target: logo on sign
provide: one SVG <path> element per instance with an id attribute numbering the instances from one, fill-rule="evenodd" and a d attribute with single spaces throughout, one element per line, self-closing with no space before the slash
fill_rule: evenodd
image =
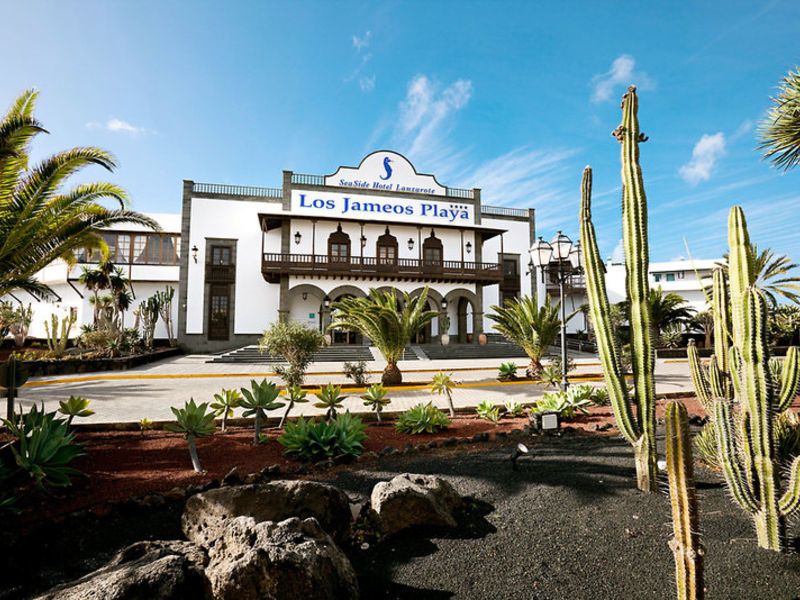
<path id="1" fill-rule="evenodd" d="M 381 176 L 380 179 L 383 180 L 388 180 L 392 175 L 392 169 L 390 166 L 391 159 L 389 157 L 385 157 L 383 163 L 383 165 L 386 171 L 386 176 Z"/>

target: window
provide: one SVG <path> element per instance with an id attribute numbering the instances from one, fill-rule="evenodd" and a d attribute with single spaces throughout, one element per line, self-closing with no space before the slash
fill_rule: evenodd
<path id="1" fill-rule="evenodd" d="M 682 272 L 677 272 L 677 279 L 684 279 L 684 272 L 680 271 Z"/>
<path id="2" fill-rule="evenodd" d="M 393 266 L 397 264 L 398 250 L 398 243 L 396 238 L 390 234 L 389 228 L 387 227 L 384 234 L 379 237 L 377 241 L 377 251 L 378 265 L 389 266 Z"/>
<path id="3" fill-rule="evenodd" d="M 121 234 L 117 236 L 117 263 L 122 264 L 130 264 L 131 256 L 131 236 L 126 234 Z"/>
<path id="4" fill-rule="evenodd" d="M 232 259 L 231 248 L 228 246 L 211 246 L 211 259 L 212 265 L 225 265 L 223 266 L 231 265 L 231 257 Z"/>
<path id="5" fill-rule="evenodd" d="M 661 274 L 659 273 L 657 273 L 653 275 L 653 277 L 655 282 L 660 282 L 661 280 Z"/>
<path id="6" fill-rule="evenodd" d="M 209 317 L 208 338 L 218 340 L 227 340 L 229 336 L 229 286 L 211 286 L 209 304 Z"/>
<path id="7" fill-rule="evenodd" d="M 144 235 L 135 235 L 133 238 L 133 262 L 137 264 L 145 264 L 147 261 L 146 249 L 148 236 Z"/>
<path id="8" fill-rule="evenodd" d="M 119 265 L 129 264 L 176 265 L 179 260 L 179 236 L 168 234 L 152 234 L 148 233 L 136 234 L 106 232 L 101 234 L 109 249 L 108 260 Z M 75 253 L 76 261 L 84 263 L 102 261 L 102 256 L 99 250 L 77 249 Z"/>
<path id="9" fill-rule="evenodd" d="M 673 273 L 667 273 L 666 276 L 666 281 L 669 282 L 674 282 L 675 280 L 675 274 Z"/>
<path id="10" fill-rule="evenodd" d="M 328 250 L 329 262 L 334 263 L 348 263 L 349 261 L 351 244 L 349 235 L 342 231 L 341 225 L 338 225 L 337 230 L 329 236 L 328 243 Z"/>
<path id="11" fill-rule="evenodd" d="M 441 240 L 436 237 L 434 232 L 431 230 L 431 234 L 423 243 L 423 253 L 424 267 L 429 268 L 441 268 L 442 264 L 443 247 Z"/>
<path id="12" fill-rule="evenodd" d="M 505 279 L 514 279 L 518 278 L 518 261 L 515 259 L 503 259 L 503 271 Z"/>

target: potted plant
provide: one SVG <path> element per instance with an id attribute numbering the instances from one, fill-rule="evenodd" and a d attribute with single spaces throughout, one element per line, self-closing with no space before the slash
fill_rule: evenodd
<path id="1" fill-rule="evenodd" d="M 450 327 L 450 319 L 446 312 L 439 315 L 439 330 L 441 333 L 440 337 L 442 345 L 449 345 L 450 337 L 448 332 Z"/>

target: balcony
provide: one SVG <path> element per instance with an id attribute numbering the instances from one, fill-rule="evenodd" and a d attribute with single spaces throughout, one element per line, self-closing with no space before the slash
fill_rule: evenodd
<path id="1" fill-rule="evenodd" d="M 222 284 L 227 283 L 233 283 L 235 280 L 235 265 L 218 265 L 207 263 L 205 273 L 205 281 L 211 283 L 218 283 Z"/>
<path id="2" fill-rule="evenodd" d="M 489 285 L 498 283 L 503 280 L 502 266 L 498 263 L 484 263 L 453 261 L 443 261 L 436 263 L 427 263 L 420 259 L 399 259 L 395 262 L 381 262 L 375 257 L 352 257 L 348 260 L 332 260 L 326 255 L 264 253 L 262 259 L 262 274 L 267 282 L 278 283 L 281 275 L 338 277 L 345 278 L 375 278 L 417 280 L 444 282 L 469 282 Z"/>

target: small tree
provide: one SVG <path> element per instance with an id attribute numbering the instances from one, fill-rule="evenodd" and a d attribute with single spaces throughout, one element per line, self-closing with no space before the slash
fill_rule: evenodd
<path id="1" fill-rule="evenodd" d="M 370 386 L 366 389 L 366 394 L 361 396 L 364 401 L 364 405 L 369 407 L 375 411 L 377 422 L 381 423 L 381 413 L 384 407 L 392 401 L 387 398 L 388 390 L 385 389 L 382 383 L 378 383 Z"/>
<path id="2" fill-rule="evenodd" d="M 26 307 L 22 305 L 16 308 L 10 303 L 4 302 L 0 304 L 0 328 L 6 329 L 14 338 L 16 347 L 23 347 L 27 337 L 28 330 L 32 320 L 33 311 L 31 303 Z"/>
<path id="3" fill-rule="evenodd" d="M 137 317 L 136 328 L 141 324 L 142 330 L 142 340 L 145 347 L 149 349 L 153 349 L 154 339 L 154 334 L 161 307 L 157 294 L 143 301 L 134 313 Z"/>
<path id="4" fill-rule="evenodd" d="M 455 415 L 454 407 L 452 399 L 452 390 L 458 385 L 452 378 L 452 373 L 447 374 L 443 372 L 441 372 L 433 376 L 431 392 L 433 394 L 445 395 L 447 399 L 449 408 L 449 415 L 452 419 Z"/>
<path id="5" fill-rule="evenodd" d="M 195 443 L 195 438 L 205 437 L 213 434 L 215 430 L 214 419 L 217 415 L 214 411 L 207 412 L 208 402 L 196 406 L 192 397 L 181 410 L 171 406 L 171 410 L 176 416 L 177 424 L 165 424 L 164 428 L 169 431 L 183 434 L 188 444 L 193 467 L 196 472 L 202 472 Z"/>
<path id="6" fill-rule="evenodd" d="M 214 397 L 217 401 L 210 405 L 216 412 L 216 416 L 222 416 L 222 432 L 226 431 L 227 418 L 234 415 L 234 409 L 240 406 L 241 394 L 236 389 L 223 389 L 220 394 L 215 394 Z"/>
<path id="7" fill-rule="evenodd" d="M 308 393 L 298 385 L 290 385 L 283 392 L 288 401 L 288 404 L 285 413 L 283 414 L 279 423 L 279 428 L 283 427 L 289 413 L 296 403 L 303 403 L 308 401 L 306 397 Z"/>
<path id="8" fill-rule="evenodd" d="M 255 380 L 251 380 L 251 389 L 241 388 L 241 392 L 244 397 L 239 403 L 245 410 L 243 414 L 245 417 L 254 416 L 254 436 L 253 445 L 257 445 L 260 440 L 260 435 L 261 425 L 267 411 L 274 410 L 283 407 L 285 403 L 276 401 L 280 393 L 277 387 L 274 383 L 267 382 L 266 377 L 260 384 Z"/>
<path id="9" fill-rule="evenodd" d="M 341 395 L 341 387 L 330 384 L 321 388 L 319 393 L 315 394 L 319 401 L 313 405 L 317 408 L 327 409 L 325 417 L 326 422 L 330 423 L 332 419 L 336 417 L 336 409 L 343 409 L 342 403 L 347 397 Z"/>
<path id="10" fill-rule="evenodd" d="M 282 378 L 288 387 L 302 384 L 306 370 L 311 361 L 313 354 L 324 345 L 324 336 L 316 329 L 309 327 L 302 323 L 280 321 L 272 324 L 264 333 L 259 343 L 259 351 L 274 356 L 279 356 L 288 362 L 288 367 L 279 366 L 275 370 Z"/>

